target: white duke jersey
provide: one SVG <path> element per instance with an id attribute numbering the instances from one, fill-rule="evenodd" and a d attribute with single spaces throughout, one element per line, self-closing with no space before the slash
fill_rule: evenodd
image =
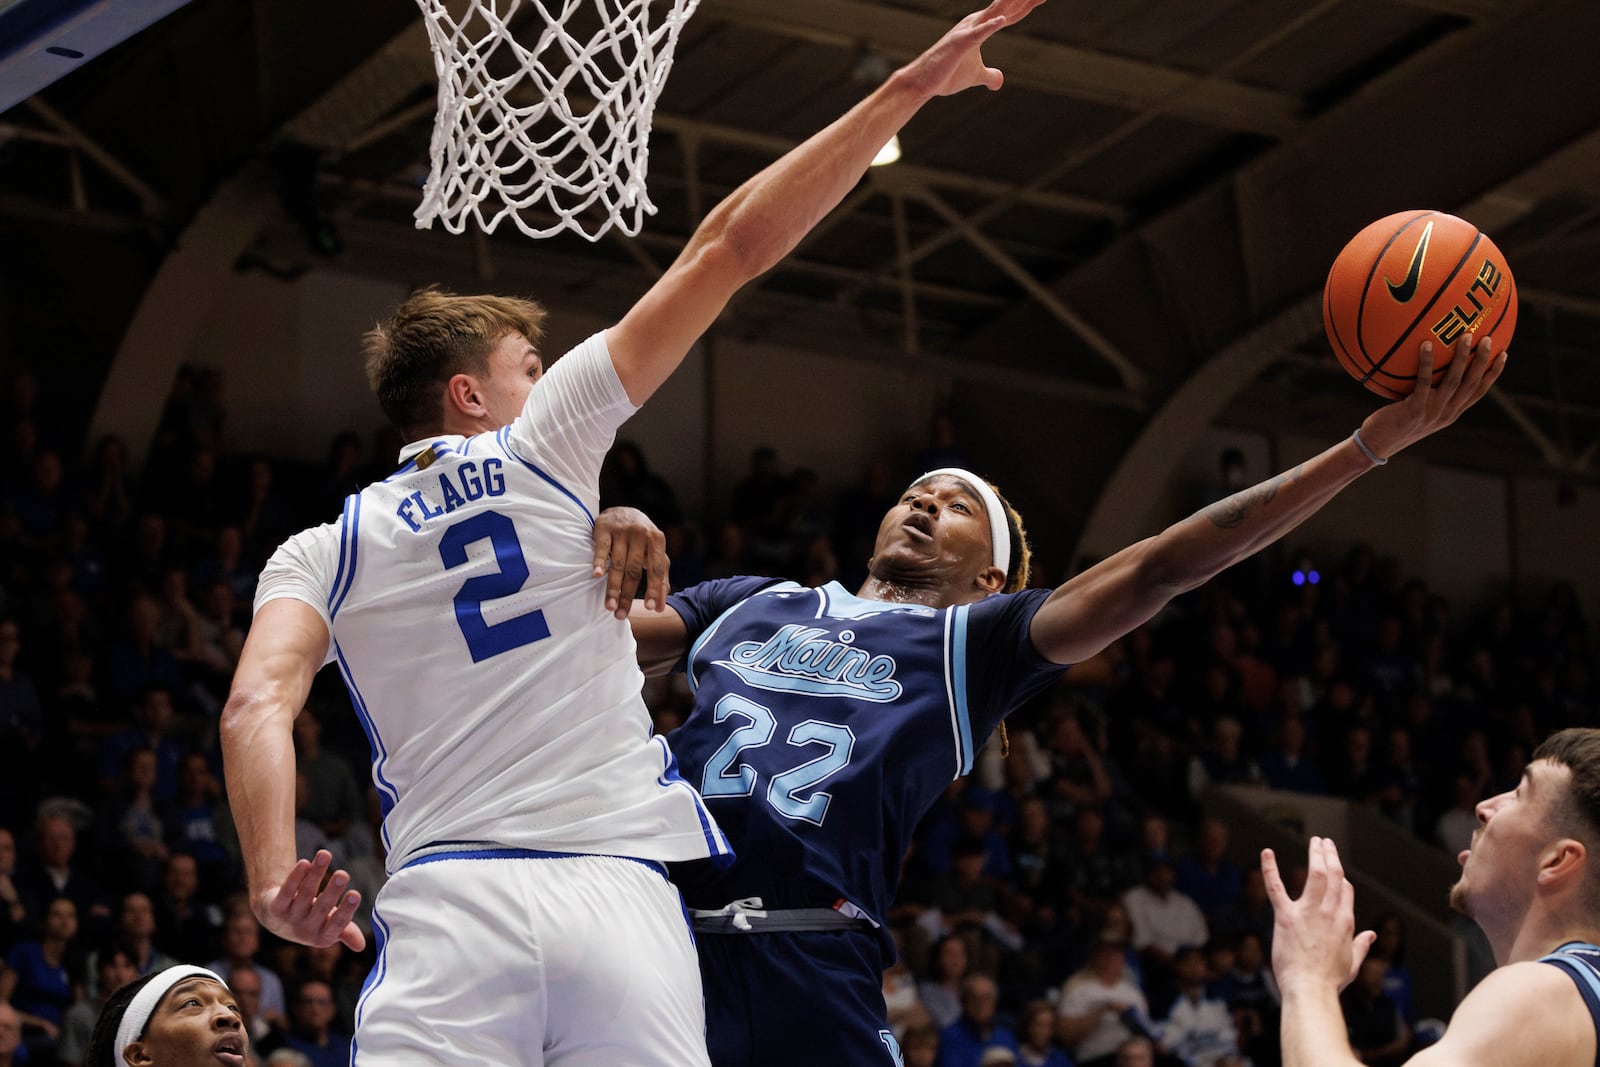
<path id="1" fill-rule="evenodd" d="M 732 855 L 728 844 L 696 793 L 682 780 L 664 737 L 652 737 L 631 630 L 604 609 L 604 581 L 591 573 L 600 465 L 619 425 L 634 412 L 601 335 L 597 334 L 557 362 L 533 388 L 520 416 L 507 428 L 470 437 L 442 435 L 408 446 L 401 470 L 347 498 L 341 520 L 299 533 L 278 549 L 261 575 L 255 608 L 282 596 L 305 602 L 322 615 L 331 632 L 328 662 L 337 662 L 372 749 L 371 769 L 384 812 L 383 833 L 391 872 L 432 846 L 481 845 L 668 861 Z"/>

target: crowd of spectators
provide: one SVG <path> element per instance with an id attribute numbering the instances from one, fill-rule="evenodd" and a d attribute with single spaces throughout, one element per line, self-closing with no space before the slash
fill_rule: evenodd
<path id="1" fill-rule="evenodd" d="M 1229 826 L 1204 816 L 1199 798 L 1210 783 L 1263 786 L 1336 796 L 1371 807 L 1423 842 L 1454 854 L 1474 825 L 1473 804 L 1515 782 L 1535 742 L 1553 728 L 1596 722 L 1591 649 L 1575 595 L 1562 585 L 1469 619 L 1370 550 L 1356 545 L 1312 579 L 1276 581 L 1277 556 L 1229 572 L 1087 663 L 1011 719 L 1009 755 L 991 742 L 972 777 L 954 782 L 917 833 L 891 919 L 901 957 L 884 975 L 884 994 L 908 1067 L 1276 1063 L 1277 995 L 1269 967 L 1272 918 L 1258 871 L 1231 858 Z M 388 472 L 400 442 L 341 433 L 320 465 L 229 451 L 215 376 L 192 370 L 180 379 L 142 472 L 115 438 L 99 441 L 83 456 L 48 433 L 52 420 L 29 376 L 20 375 L 0 405 L 0 434 L 13 457 L 0 484 L 0 997 L 0 1064 L 19 1040 L 34 1065 L 79 1064 L 98 1005 L 122 982 L 172 961 L 207 963 L 230 980 L 262 1062 L 344 1064 L 369 955 L 283 944 L 264 934 L 248 906 L 221 774 L 216 725 L 246 630 L 256 573 L 285 534 L 338 516 L 343 495 Z M 774 449 L 760 449 L 712 523 L 688 515 L 638 446 L 619 442 L 602 474 L 603 503 L 639 506 L 667 530 L 675 585 L 741 572 L 859 585 L 879 519 L 909 472 L 968 462 L 942 418 L 927 448 L 901 465 L 873 461 L 854 488 L 828 495 L 814 470 L 785 468 Z M 330 848 L 370 903 L 385 875 L 365 739 L 336 678 L 321 678 L 296 726 L 299 851 Z M 1344 996 L 1351 1034 L 1367 1063 L 1401 1062 L 1415 1040 L 1403 925 L 1385 922 L 1373 959 Z M 645 691 L 659 730 L 671 729 L 689 705 L 682 682 L 652 680 Z"/>

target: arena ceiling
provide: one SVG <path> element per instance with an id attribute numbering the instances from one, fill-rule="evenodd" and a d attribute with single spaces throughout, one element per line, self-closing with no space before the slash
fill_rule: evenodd
<path id="1" fill-rule="evenodd" d="M 1341 433 L 1373 405 L 1337 368 L 1321 335 L 1320 286 L 1335 252 L 1365 222 L 1393 211 L 1423 206 L 1465 215 L 1492 235 L 1515 269 L 1523 310 L 1503 386 L 1465 420 L 1473 428 L 1429 443 L 1442 460 L 1490 470 L 1551 472 L 1592 481 L 1600 435 L 1600 182 L 1600 3 L 1578 0 L 1051 0 L 985 52 L 1009 77 L 1003 93 L 971 92 L 932 104 L 903 131 L 903 162 L 876 170 L 788 261 L 737 300 L 717 329 L 742 340 L 804 345 L 870 361 L 921 365 L 1109 414 L 1129 430 L 1107 446 L 1122 450 L 1175 404 L 1207 412 L 1215 425 Z M 206 204 L 231 185 L 271 183 L 278 194 L 229 268 L 293 276 L 324 261 L 407 283 L 466 277 L 485 287 L 538 293 L 554 305 L 618 314 L 672 258 L 707 206 L 864 95 L 887 66 L 913 56 L 967 9 L 961 0 L 705 0 L 684 33 L 656 118 L 648 184 L 660 212 L 637 238 L 529 240 L 507 226 L 491 237 L 456 237 L 412 227 L 434 111 L 434 67 L 415 7 L 404 0 L 196 0 L 0 116 L 0 237 L 16 241 L 8 278 L 19 279 L 21 250 L 44 255 L 65 275 L 105 279 L 104 299 L 77 310 L 110 337 L 126 325 L 149 277 Z"/>

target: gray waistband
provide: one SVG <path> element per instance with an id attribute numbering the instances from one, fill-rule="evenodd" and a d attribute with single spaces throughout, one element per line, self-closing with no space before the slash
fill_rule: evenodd
<path id="1" fill-rule="evenodd" d="M 831 908 L 803 908 L 771 911 L 710 912 L 690 911 L 694 933 L 725 934 L 829 931 L 845 929 L 872 929 L 872 924 L 868 920 L 849 916 Z"/>

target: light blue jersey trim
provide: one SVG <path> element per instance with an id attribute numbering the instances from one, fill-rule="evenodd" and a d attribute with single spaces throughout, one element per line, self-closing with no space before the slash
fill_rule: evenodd
<path id="1" fill-rule="evenodd" d="M 580 510 L 593 526 L 594 516 L 578 497 L 553 477 L 517 453 L 511 446 L 509 438 L 509 427 L 507 427 L 500 438 L 500 443 L 506 454 L 520 463 L 569 498 Z"/>
<path id="2" fill-rule="evenodd" d="M 335 643 L 335 654 L 344 680 L 352 698 L 353 706 L 373 753 L 372 772 L 374 782 L 379 791 L 381 812 L 384 821 L 381 832 L 386 851 L 390 848 L 387 821 L 388 814 L 399 800 L 398 790 L 384 775 L 384 765 L 387 759 L 387 751 L 355 682 L 353 674 L 340 649 Z"/>
<path id="3" fill-rule="evenodd" d="M 952 675 L 953 707 L 958 727 L 958 753 L 961 763 L 961 774 L 970 773 L 975 762 L 967 687 L 967 630 L 969 606 L 963 605 L 948 611 L 947 632 L 951 636 L 946 669 Z"/>
<path id="4" fill-rule="evenodd" d="M 817 613 L 816 618 L 857 619 L 879 614 L 900 612 L 930 616 L 936 615 L 938 609 L 923 605 L 895 603 L 861 598 L 851 593 L 836 581 L 831 581 L 816 589 L 822 602 Z"/>

